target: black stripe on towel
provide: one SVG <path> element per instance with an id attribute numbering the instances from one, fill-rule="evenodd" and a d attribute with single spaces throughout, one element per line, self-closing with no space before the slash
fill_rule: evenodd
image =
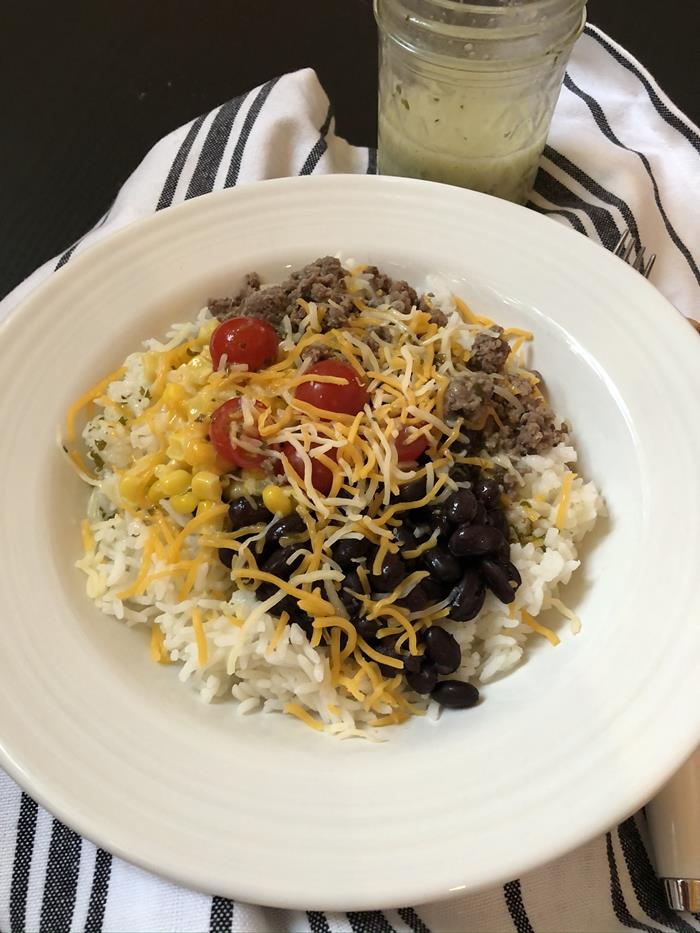
<path id="1" fill-rule="evenodd" d="M 368 147 L 368 162 L 367 167 L 366 174 L 377 174 L 377 149 L 374 147 Z"/>
<path id="2" fill-rule="evenodd" d="M 584 211 L 590 219 L 602 244 L 609 249 L 614 249 L 621 236 L 619 228 L 609 211 L 604 207 L 586 202 L 541 166 L 535 180 L 534 190 L 555 206 Z"/>
<path id="3" fill-rule="evenodd" d="M 213 191 L 215 181 L 231 131 L 234 122 L 246 95 L 242 95 L 221 106 L 208 131 L 204 141 L 197 165 L 190 181 L 185 197 L 188 199 Z"/>
<path id="4" fill-rule="evenodd" d="M 87 916 L 84 933 L 101 933 L 103 925 L 105 911 L 109 889 L 112 861 L 112 855 L 99 848 L 97 848 Z"/>
<path id="5" fill-rule="evenodd" d="M 531 201 L 528 201 L 526 206 L 533 210 L 546 215 L 558 215 L 563 217 L 568 220 L 572 227 L 580 233 L 587 235 L 584 225 L 576 214 L 571 211 L 564 209 L 548 208 L 538 205 Z"/>
<path id="6" fill-rule="evenodd" d="M 637 155 L 641 161 L 652 184 L 656 204 L 667 231 L 674 243 L 685 258 L 694 274 L 696 280 L 700 285 L 700 272 L 690 252 L 675 230 L 668 217 L 662 204 L 658 187 L 648 159 L 644 154 L 623 144 L 613 132 L 601 107 L 597 100 L 578 87 L 567 73 L 564 79 L 564 85 L 587 105 L 601 133 L 615 145 L 622 149 Z"/>
<path id="7" fill-rule="evenodd" d="M 431 931 L 423 921 L 414 908 L 409 907 L 407 908 L 401 908 L 398 910 L 398 914 L 406 925 L 410 927 L 413 933 L 431 933 Z"/>
<path id="8" fill-rule="evenodd" d="M 523 902 L 521 885 L 519 878 L 509 882 L 504 885 L 504 896 L 509 913 L 516 929 L 517 933 L 534 933 Z"/>
<path id="9" fill-rule="evenodd" d="M 72 256 L 75 250 L 86 237 L 90 233 L 98 229 L 104 225 L 108 218 L 111 212 L 111 205 L 110 208 L 92 228 L 85 234 L 75 241 L 71 247 L 61 255 L 55 267 L 54 271 L 56 271 L 66 264 Z"/>
<path id="10" fill-rule="evenodd" d="M 636 248 L 640 249 L 640 238 L 636 219 L 628 204 L 620 198 L 610 192 L 597 182 L 580 167 L 558 151 L 547 145 L 544 151 L 544 156 L 600 200 L 618 209 L 623 217 L 635 242 Z"/>
<path id="11" fill-rule="evenodd" d="M 359 912 L 347 912 L 347 916 L 354 933 L 395 933 L 394 929 L 381 911 L 361 911 Z"/>
<path id="12" fill-rule="evenodd" d="M 198 135 L 206 116 L 202 115 L 193 121 L 172 163 L 156 206 L 156 211 L 171 206 L 178 183 L 186 160 Z"/>
<path id="13" fill-rule="evenodd" d="M 41 933 L 70 933 L 75 904 L 82 845 L 81 837 L 58 820 L 53 819 L 51 835 L 42 901 L 39 929 Z"/>
<path id="14" fill-rule="evenodd" d="M 615 915 L 620 923 L 635 930 L 643 930 L 649 933 L 662 933 L 658 928 L 644 924 L 634 918 L 627 907 L 621 885 L 613 847 L 612 837 L 609 831 L 606 835 L 606 845 L 608 865 L 609 869 L 611 902 Z"/>
<path id="15" fill-rule="evenodd" d="M 695 928 L 682 919 L 678 914 L 667 907 L 663 887 L 651 863 L 641 836 L 633 818 L 629 818 L 618 827 L 618 836 L 637 901 L 644 912 L 654 921 L 669 927 L 679 933 L 695 933 Z"/>
<path id="16" fill-rule="evenodd" d="M 239 175 L 242 159 L 246 144 L 259 114 L 266 100 L 279 78 L 275 78 L 264 84 L 256 96 L 247 113 L 238 139 L 234 149 L 225 182 L 225 187 L 235 186 Z"/>
<path id="17" fill-rule="evenodd" d="M 25 919 L 29 876 L 36 832 L 36 828 L 38 809 L 36 802 L 26 794 L 22 792 L 18 822 L 11 883 L 9 912 L 11 933 L 22 933 L 26 928 Z"/>
<path id="18" fill-rule="evenodd" d="M 234 907 L 234 902 L 226 897 L 213 896 L 211 905 L 209 927 L 209 933 L 229 933 L 232 929 L 232 923 Z"/>
<path id="19" fill-rule="evenodd" d="M 305 175 L 312 174 L 326 150 L 327 146 L 326 136 L 329 130 L 333 115 L 332 105 L 329 105 L 325 120 L 319 131 L 319 138 L 309 153 L 299 173 L 301 175 Z"/>
<path id="20" fill-rule="evenodd" d="M 309 924 L 311 933 L 331 933 L 331 929 L 324 913 L 319 911 L 307 911 L 307 917 Z"/>
<path id="21" fill-rule="evenodd" d="M 636 76 L 645 88 L 654 107 L 667 124 L 684 136 L 696 150 L 700 151 L 700 136 L 674 113 L 665 104 L 659 97 L 655 90 L 643 72 L 639 70 L 633 62 L 626 58 L 603 37 L 596 28 L 587 23 L 584 32 L 597 42 L 620 64 Z"/>

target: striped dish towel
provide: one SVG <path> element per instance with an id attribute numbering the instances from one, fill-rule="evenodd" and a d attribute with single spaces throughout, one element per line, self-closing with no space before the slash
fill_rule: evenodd
<path id="1" fill-rule="evenodd" d="M 315 933 L 429 933 L 433 931 L 572 931 L 602 933 L 617 930 L 700 931 L 700 917 L 682 917 L 668 910 L 650 860 L 643 815 L 638 815 L 558 861 L 497 888 L 460 899 L 393 910 L 335 914 L 273 910 L 185 890 L 121 861 L 76 835 L 37 804 L 0 771 L 0 932 L 43 931 L 50 933 L 113 931 L 311 931 Z M 670 102 L 643 67 L 595 27 L 587 26 L 573 53 L 530 206 L 613 248 L 624 228 L 659 255 L 651 280 L 681 312 L 697 317 L 700 306 L 697 227 L 700 138 L 698 131 Z M 181 201 L 220 188 L 272 177 L 327 172 L 375 172 L 375 151 L 353 147 L 334 135 L 332 111 L 313 71 L 307 70 L 275 79 L 197 119 L 158 142 L 124 185 L 109 211 L 94 229 L 59 257 L 44 265 L 0 303 L 1 318 L 56 268 L 103 237 L 134 220 Z"/>

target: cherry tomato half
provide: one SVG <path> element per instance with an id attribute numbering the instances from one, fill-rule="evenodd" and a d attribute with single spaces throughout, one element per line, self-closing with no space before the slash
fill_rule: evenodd
<path id="1" fill-rule="evenodd" d="M 327 359 L 310 366 L 305 375 L 319 375 L 339 377 L 347 380 L 345 384 L 339 384 L 311 381 L 300 384 L 295 391 L 295 398 L 325 411 L 355 415 L 363 408 L 369 398 L 365 384 L 359 378 L 355 370 L 348 364 L 336 359 Z"/>
<path id="2" fill-rule="evenodd" d="M 241 409 L 241 399 L 237 397 L 225 402 L 214 411 L 211 416 L 209 430 L 210 439 L 217 453 L 225 460 L 243 469 L 252 469 L 259 468 L 265 458 L 262 454 L 252 453 L 236 444 L 235 439 L 239 432 L 244 432 L 246 439 L 252 440 L 259 439 L 259 435 L 256 429 L 252 427 L 244 427 Z M 256 409 L 264 407 L 256 404 Z"/>
<path id="3" fill-rule="evenodd" d="M 310 453 L 312 467 L 311 472 L 311 481 L 314 488 L 324 496 L 330 491 L 333 480 L 333 474 L 330 469 L 314 457 L 312 447 Z M 292 468 L 299 476 L 303 485 L 304 475 L 304 461 L 292 444 L 286 442 L 282 448 L 282 452 L 288 460 Z M 333 460 L 337 459 L 337 449 L 333 448 L 326 455 Z"/>
<path id="4" fill-rule="evenodd" d="M 275 361 L 278 353 L 279 341 L 275 330 L 265 321 L 251 317 L 241 316 L 231 318 L 221 323 L 214 331 L 210 339 L 210 350 L 214 369 L 218 370 L 223 356 L 225 355 L 227 364 L 247 364 L 249 371 L 256 371 Z"/>
<path id="5" fill-rule="evenodd" d="M 429 445 L 429 439 L 424 435 L 420 435 L 410 442 L 406 440 L 413 432 L 413 428 L 402 427 L 399 432 L 395 441 L 398 462 L 399 464 L 413 462 L 426 450 Z"/>

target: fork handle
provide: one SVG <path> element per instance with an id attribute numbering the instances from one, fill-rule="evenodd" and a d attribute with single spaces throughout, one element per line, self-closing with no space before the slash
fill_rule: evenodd
<path id="1" fill-rule="evenodd" d="M 647 807 L 647 814 L 656 860 L 657 871 L 663 882 L 669 906 L 675 910 L 697 913 L 700 909 L 700 748 L 698 748 L 683 766 L 662 789 Z"/>

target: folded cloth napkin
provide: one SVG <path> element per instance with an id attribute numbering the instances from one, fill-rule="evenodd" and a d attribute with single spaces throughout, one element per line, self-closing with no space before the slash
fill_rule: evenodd
<path id="1" fill-rule="evenodd" d="M 566 857 L 497 888 L 460 899 L 393 910 L 332 914 L 268 909 L 185 890 L 126 863 L 81 838 L 39 806 L 0 771 L 0 931 L 90 931 L 294 931 L 368 933 L 451 931 L 555 931 L 700 930 L 700 916 L 679 916 L 668 909 L 650 860 L 643 815 L 637 815 Z M 613 248 L 625 226 L 659 257 L 651 280 L 681 312 L 697 317 L 700 304 L 697 226 L 700 137 L 697 130 L 665 96 L 648 73 L 620 47 L 590 25 L 574 49 L 530 206 Z M 44 265 L 0 303 L 0 318 L 57 268 L 114 230 L 157 210 L 216 189 L 279 176 L 332 172 L 375 172 L 376 152 L 352 146 L 334 135 L 332 111 L 313 71 L 305 70 L 270 81 L 178 129 L 157 144 L 123 186 L 109 211 L 92 231 L 57 258 Z"/>

